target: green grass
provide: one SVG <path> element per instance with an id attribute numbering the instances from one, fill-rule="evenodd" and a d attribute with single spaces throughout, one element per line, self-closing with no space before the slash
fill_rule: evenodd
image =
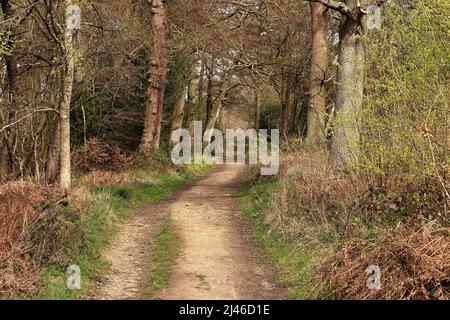
<path id="1" fill-rule="evenodd" d="M 156 182 L 145 184 L 139 183 L 114 186 L 104 186 L 94 188 L 90 191 L 93 195 L 95 204 L 91 212 L 81 217 L 79 224 L 83 234 L 83 239 L 75 239 L 67 241 L 82 241 L 83 248 L 70 257 L 70 264 L 78 265 L 81 270 L 81 290 L 68 290 L 66 284 L 66 266 L 53 265 L 45 269 L 42 275 L 42 290 L 37 299 L 48 300 L 57 300 L 80 299 L 89 295 L 97 278 L 109 267 L 101 258 L 100 254 L 108 243 L 115 230 L 114 226 L 122 222 L 139 206 L 146 203 L 167 198 L 177 187 L 191 180 L 199 174 L 209 171 L 213 166 L 190 166 L 186 171 L 179 175 L 173 174 L 155 175 L 150 173 Z"/>
<path id="2" fill-rule="evenodd" d="M 301 299 L 315 298 L 314 293 L 316 285 L 313 276 L 316 265 L 314 257 L 315 253 L 310 250 L 303 247 L 297 243 L 288 243 L 284 241 L 280 233 L 275 230 L 271 230 L 265 222 L 265 215 L 270 209 L 270 194 L 275 191 L 278 181 L 275 179 L 263 182 L 259 182 L 255 184 L 246 184 L 242 187 L 241 194 L 241 210 L 243 217 L 251 223 L 255 240 L 259 243 L 275 266 L 278 271 L 277 279 L 289 288 L 289 297 L 296 300 Z"/>
<path id="3" fill-rule="evenodd" d="M 148 284 L 146 289 L 143 295 L 143 299 L 153 300 L 156 292 L 162 288 L 169 286 L 172 268 L 175 262 L 180 245 L 180 240 L 173 227 L 171 219 L 167 218 L 162 227 L 156 239 L 156 241 L 152 251 L 150 262 L 150 274 L 147 282 Z"/>

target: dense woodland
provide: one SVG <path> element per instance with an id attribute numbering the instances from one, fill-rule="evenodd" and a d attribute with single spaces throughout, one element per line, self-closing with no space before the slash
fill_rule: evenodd
<path id="1" fill-rule="evenodd" d="M 179 128 L 193 129 L 193 121 L 202 121 L 204 130 L 234 128 L 279 129 L 282 140 L 281 170 L 275 178 L 250 175 L 248 189 L 262 226 L 300 257 L 309 257 L 303 267 L 285 266 L 304 270 L 286 280 L 296 298 L 379 299 L 448 299 L 450 292 L 450 184 L 449 180 L 450 142 L 449 84 L 450 58 L 450 3 L 446 0 L 208 0 L 1 0 L 0 66 L 0 296 L 37 296 L 47 289 L 49 279 L 58 279 L 71 258 L 93 241 L 80 221 L 93 213 L 99 199 L 98 188 L 144 182 L 143 171 L 184 173 L 188 169 L 172 166 L 170 158 L 170 133 Z M 374 263 L 384 267 L 386 283 L 382 290 L 365 291 L 366 267 Z M 82 9 L 79 29 L 66 19 L 68 7 L 77 4 Z M 381 25 L 373 29 L 372 15 L 368 5 L 381 7 Z M 95 221 L 100 225 L 108 223 L 109 217 Z"/>

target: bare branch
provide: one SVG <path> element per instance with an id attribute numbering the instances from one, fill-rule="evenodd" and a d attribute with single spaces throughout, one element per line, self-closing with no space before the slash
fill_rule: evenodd
<path id="1" fill-rule="evenodd" d="M 24 120 L 30 117 L 36 113 L 43 112 L 47 112 L 52 111 L 57 112 L 57 110 L 50 108 L 44 108 L 46 109 L 42 109 L 36 110 L 26 115 L 15 121 L 0 128 L 0 133 Z"/>
<path id="2" fill-rule="evenodd" d="M 355 20 L 356 18 L 353 12 L 347 7 L 345 3 L 339 1 L 329 0 L 305 0 L 309 2 L 320 3 L 327 7 L 328 8 L 339 12 L 348 18 Z"/>

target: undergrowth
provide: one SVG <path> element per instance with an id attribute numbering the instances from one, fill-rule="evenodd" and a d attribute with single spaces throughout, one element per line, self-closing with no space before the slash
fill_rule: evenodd
<path id="1" fill-rule="evenodd" d="M 125 171 L 115 172 L 95 170 L 81 176 L 75 180 L 74 187 L 68 198 L 56 188 L 49 188 L 32 183 L 17 182 L 3 185 L 0 192 L 0 296 L 5 299 L 25 298 L 52 299 L 75 299 L 88 297 L 96 283 L 108 267 L 101 258 L 101 253 L 108 243 L 118 224 L 124 221 L 140 205 L 168 197 L 174 189 L 211 168 L 206 165 L 183 167 L 159 167 L 145 166 L 144 160 Z M 69 290 L 66 285 L 67 277 L 66 270 L 69 265 L 78 265 L 81 270 L 81 290 Z"/>
<path id="2" fill-rule="evenodd" d="M 180 174 L 165 174 L 161 175 L 149 174 L 154 183 L 136 183 L 121 185 L 96 186 L 92 189 L 95 205 L 91 213 L 84 216 L 80 226 L 84 233 L 85 247 L 73 257 L 72 264 L 78 265 L 82 271 L 82 290 L 78 291 L 68 290 L 66 284 L 67 275 L 61 266 L 52 266 L 44 272 L 45 286 L 40 298 L 45 299 L 71 299 L 84 297 L 91 291 L 96 280 L 108 267 L 101 259 L 100 254 L 107 244 L 114 231 L 114 226 L 124 221 L 139 205 L 150 202 L 167 198 L 175 188 L 193 179 L 197 175 L 211 168 L 210 166 L 193 166 Z"/>
<path id="3" fill-rule="evenodd" d="M 430 179 L 424 183 L 418 178 L 413 186 L 409 181 L 385 179 L 383 187 L 377 184 L 378 180 L 359 175 L 357 170 L 342 172 L 333 169 L 326 152 L 296 151 L 283 155 L 278 177 L 268 180 L 253 173 L 243 191 L 243 214 L 252 222 L 256 239 L 261 243 L 280 271 L 280 280 L 291 288 L 291 297 L 299 299 L 311 298 L 326 299 L 448 299 L 450 292 L 450 230 L 446 202 L 439 192 L 439 183 Z M 370 266 L 379 266 L 381 273 L 381 289 L 373 290 L 366 285 L 369 275 L 366 270 Z"/>
<path id="4" fill-rule="evenodd" d="M 184 177 L 165 175 L 153 178 L 158 182 L 154 184 L 132 184 L 94 187 L 91 192 L 95 204 L 91 212 L 81 218 L 80 227 L 84 235 L 84 244 L 82 250 L 73 256 L 71 263 L 79 266 L 82 271 L 82 290 L 78 291 L 67 289 L 66 282 L 67 276 L 65 272 L 67 266 L 53 265 L 44 271 L 44 289 L 38 297 L 42 299 L 70 299 L 82 297 L 90 292 L 93 282 L 107 267 L 101 259 L 100 254 L 107 244 L 114 230 L 114 226 L 125 220 L 133 210 L 141 204 L 166 198 L 177 187 L 186 181 Z"/>
<path id="5" fill-rule="evenodd" d="M 289 293 L 290 298 L 295 299 L 310 299 L 316 297 L 316 290 L 317 284 L 313 276 L 313 273 L 318 264 L 319 253 L 299 243 L 290 243 L 285 241 L 279 230 L 272 229 L 267 220 L 267 215 L 270 209 L 271 203 L 271 194 L 275 191 L 279 184 L 278 179 L 269 179 L 255 184 L 248 181 L 244 184 L 241 190 L 241 210 L 243 217 L 251 223 L 255 240 L 261 245 L 269 258 L 274 264 L 278 270 L 278 280 L 284 285 L 290 288 Z"/>

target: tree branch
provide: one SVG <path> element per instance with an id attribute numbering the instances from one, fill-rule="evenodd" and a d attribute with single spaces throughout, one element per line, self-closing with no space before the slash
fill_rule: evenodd
<path id="1" fill-rule="evenodd" d="M 357 20 L 358 16 L 358 15 L 352 12 L 344 2 L 331 0 L 304 0 L 313 3 L 320 3 L 327 7 L 328 8 L 338 12 L 350 19 L 355 20 Z M 387 1 L 385 0 L 378 0 L 374 3 L 379 7 L 380 7 Z M 359 11 L 363 14 L 367 14 L 359 5 L 358 7 Z"/>
<path id="2" fill-rule="evenodd" d="M 47 112 L 52 111 L 57 112 L 57 110 L 50 108 L 46 108 L 44 109 L 34 110 L 34 111 L 26 115 L 15 121 L 0 128 L 0 133 L 7 129 L 32 116 L 36 113 L 43 112 Z"/>
<path id="3" fill-rule="evenodd" d="M 347 7 L 345 3 L 339 1 L 329 0 L 305 0 L 309 2 L 320 3 L 327 7 L 328 8 L 339 12 L 348 18 L 352 19 L 356 18 L 352 11 Z"/>

